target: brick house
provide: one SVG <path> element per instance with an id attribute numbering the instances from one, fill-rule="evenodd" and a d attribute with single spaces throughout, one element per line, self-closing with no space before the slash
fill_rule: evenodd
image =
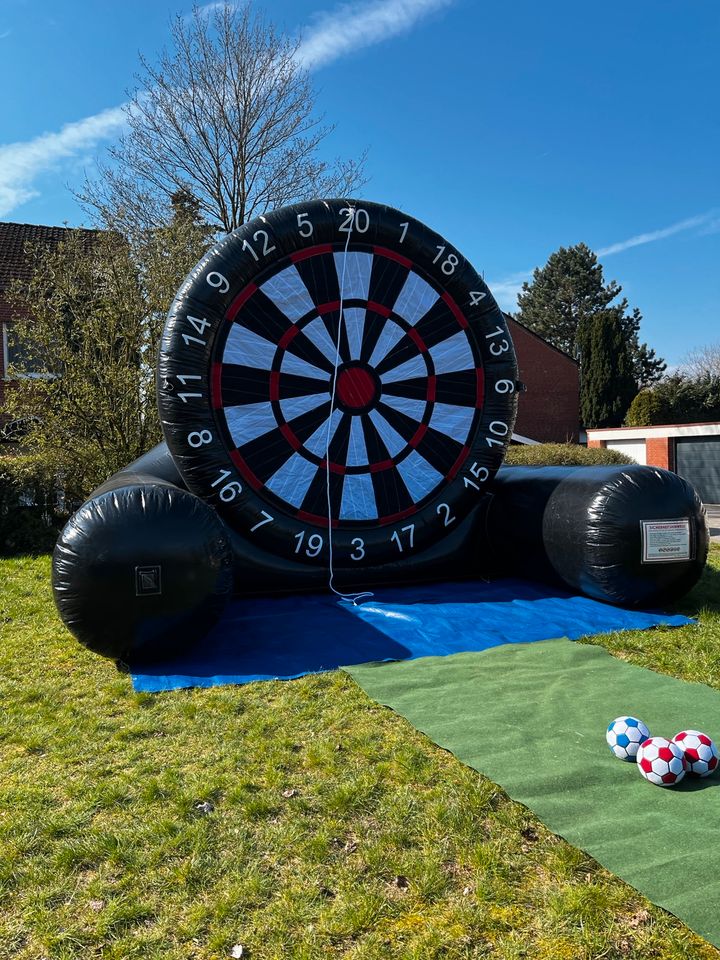
<path id="1" fill-rule="evenodd" d="M 579 362 L 552 345 L 510 316 L 505 315 L 517 355 L 520 380 L 526 385 L 527 391 L 520 395 L 515 434 L 521 437 L 543 442 L 578 442 L 580 425 Z"/>

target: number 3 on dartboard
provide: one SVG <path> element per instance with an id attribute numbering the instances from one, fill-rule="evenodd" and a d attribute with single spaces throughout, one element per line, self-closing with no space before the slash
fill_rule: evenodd
<path id="1" fill-rule="evenodd" d="M 363 539 L 359 537 L 352 538 L 351 544 L 355 549 L 350 555 L 350 559 L 354 561 L 361 561 L 365 556 L 365 550 L 364 548 L 365 544 Z"/>

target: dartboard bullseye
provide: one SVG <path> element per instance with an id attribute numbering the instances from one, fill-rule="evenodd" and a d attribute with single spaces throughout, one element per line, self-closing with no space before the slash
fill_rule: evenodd
<path id="1" fill-rule="evenodd" d="M 310 563 L 327 563 L 331 543 L 337 568 L 379 564 L 415 553 L 444 536 L 477 504 L 509 441 L 515 414 L 516 364 L 504 317 L 480 277 L 446 241 L 400 211 L 361 201 L 317 201 L 282 210 L 246 225 L 215 247 L 185 281 L 169 313 L 159 362 L 159 402 L 166 439 L 190 489 L 214 503 L 236 530 L 270 552 Z"/>
<path id="2" fill-rule="evenodd" d="M 351 415 L 359 415 L 367 412 L 377 405 L 381 392 L 381 383 L 373 368 L 358 361 L 350 361 L 343 364 L 337 373 L 336 386 L 336 397 L 339 408 Z"/>

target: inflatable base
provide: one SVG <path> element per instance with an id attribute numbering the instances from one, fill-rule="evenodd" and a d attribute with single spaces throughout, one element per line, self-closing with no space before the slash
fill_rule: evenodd
<path id="1" fill-rule="evenodd" d="M 665 605 L 684 595 L 697 581 L 705 565 L 710 541 L 704 508 L 694 488 L 680 476 L 661 468 L 633 465 L 593 467 L 507 467 L 499 471 L 483 511 L 484 555 L 493 559 L 483 566 L 487 575 L 518 575 L 563 585 L 596 599 L 625 606 Z"/>
<path id="2" fill-rule="evenodd" d="M 666 605 L 690 589 L 702 573 L 709 545 L 704 509 L 692 487 L 673 473 L 640 465 L 595 468 L 502 468 L 481 505 L 443 540 L 423 552 L 374 568 L 336 570 L 335 587 L 350 591 L 424 582 L 517 576 L 562 587 L 595 599 L 627 607 Z M 93 651 L 115 658 L 163 655 L 200 640 L 217 621 L 229 597 L 271 596 L 327 590 L 328 570 L 270 556 L 227 527 L 212 508 L 186 490 L 167 448 L 161 444 L 100 487 L 71 519 L 59 538 L 53 559 L 53 588 L 60 615 L 76 637 Z"/>

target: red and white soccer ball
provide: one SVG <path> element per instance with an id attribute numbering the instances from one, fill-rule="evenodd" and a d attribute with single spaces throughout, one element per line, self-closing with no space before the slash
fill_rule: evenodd
<path id="1" fill-rule="evenodd" d="M 717 748 L 711 738 L 702 732 L 694 730 L 686 730 L 677 734 L 672 740 L 682 749 L 688 771 L 701 777 L 705 777 L 711 774 L 717 769 L 719 761 Z"/>
<path id="2" fill-rule="evenodd" d="M 687 767 L 685 757 L 682 750 L 678 744 L 663 737 L 652 737 L 644 742 L 638 749 L 637 758 L 638 768 L 643 777 L 652 783 L 659 786 L 671 786 L 680 782 L 685 775 Z"/>

